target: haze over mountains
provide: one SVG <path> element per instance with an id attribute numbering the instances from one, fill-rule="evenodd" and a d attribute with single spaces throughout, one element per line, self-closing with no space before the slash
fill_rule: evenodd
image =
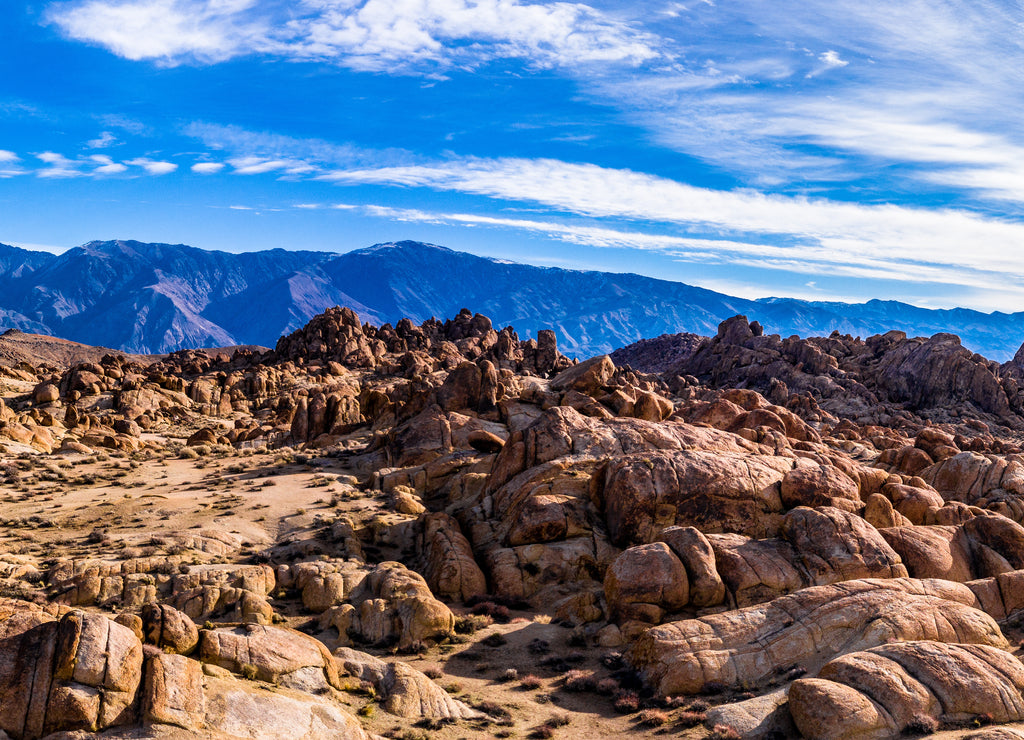
<path id="1" fill-rule="evenodd" d="M 739 313 L 762 323 L 767 333 L 817 335 L 839 332 L 865 336 L 897 329 L 925 337 L 943 331 L 959 334 L 965 346 L 994 360 L 1009 360 L 1024 339 L 1024 312 L 987 314 L 967 309 L 929 310 L 894 301 L 870 301 L 862 305 L 777 298 L 747 300 L 684 284 L 635 275 L 545 268 L 491 259 L 411 241 L 377 245 L 343 254 L 278 249 L 238 254 L 202 250 L 184 245 L 146 244 L 130 240 L 87 243 L 58 256 L 0 245 L 0 328 L 47 334 L 136 353 L 160 353 L 184 348 L 249 344 L 273 345 L 280 336 L 301 327 L 313 316 L 334 304 L 351 307 L 366 321 L 378 324 L 408 317 L 418 323 L 430 317 L 451 318 L 463 307 L 489 315 L 497 326 L 513 325 L 524 337 L 542 328 L 555 328 L 561 351 L 583 358 L 665 333 L 713 334 L 721 321 Z"/>

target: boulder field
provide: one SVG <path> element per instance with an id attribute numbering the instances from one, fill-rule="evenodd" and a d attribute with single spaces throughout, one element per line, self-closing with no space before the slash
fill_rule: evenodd
<path id="1" fill-rule="evenodd" d="M 341 307 L 327 311 L 268 350 L 187 350 L 160 357 L 118 356 L 63 366 L 40 360 L 0 368 L 0 738 L 259 738 L 584 737 L 673 733 L 684 738 L 797 738 L 862 740 L 908 736 L 1024 738 L 1024 407 L 1024 361 L 995 364 L 962 348 L 954 335 L 798 338 L 769 336 L 741 316 L 722 323 L 715 337 L 663 337 L 619 358 L 643 358 L 662 372 L 645 373 L 602 356 L 576 361 L 561 354 L 551 331 L 527 340 L 466 309 L 451 320 L 371 326 Z"/>

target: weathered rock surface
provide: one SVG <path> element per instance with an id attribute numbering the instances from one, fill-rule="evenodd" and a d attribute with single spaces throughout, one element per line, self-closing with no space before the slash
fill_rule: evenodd
<path id="1" fill-rule="evenodd" d="M 701 693 L 707 686 L 756 688 L 764 685 L 774 676 L 796 666 L 812 672 L 833 656 L 894 641 L 929 640 L 1007 647 L 1007 643 L 994 619 L 975 608 L 976 598 L 968 587 L 943 580 L 869 579 L 804 589 L 762 605 L 653 627 L 640 636 L 629 652 L 629 658 L 658 692 L 664 695 Z"/>
<path id="2" fill-rule="evenodd" d="M 892 738 L 900 736 L 909 727 L 922 727 L 921 718 L 945 722 L 978 719 L 999 724 L 1024 719 L 1024 665 L 1008 652 L 989 645 L 966 645 L 935 642 L 908 642 L 877 647 L 837 657 L 822 668 L 817 678 L 798 679 L 789 690 L 789 702 L 793 718 L 803 737 L 815 740 L 840 740 L 844 738 Z"/>
<path id="3" fill-rule="evenodd" d="M 354 676 L 371 684 L 382 699 L 384 710 L 401 717 L 442 719 L 446 720 L 475 719 L 483 717 L 482 713 L 472 709 L 463 702 L 453 698 L 443 689 L 426 676 L 401 662 L 388 662 L 349 648 L 340 648 L 334 653 L 339 666 L 347 675 Z"/>

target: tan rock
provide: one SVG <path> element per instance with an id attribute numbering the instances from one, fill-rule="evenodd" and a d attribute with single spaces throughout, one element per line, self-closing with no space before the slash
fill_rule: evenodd
<path id="1" fill-rule="evenodd" d="M 346 648 L 340 648 L 334 652 L 340 670 L 372 685 L 381 699 L 383 708 L 390 713 L 404 718 L 427 718 L 451 720 L 476 719 L 483 717 L 481 713 L 472 709 L 463 702 L 456 699 L 422 673 L 399 661 L 387 662 L 362 652 Z"/>
<path id="2" fill-rule="evenodd" d="M 993 618 L 972 606 L 978 602 L 973 592 L 964 585 L 945 581 L 898 578 L 860 580 L 803 589 L 763 605 L 652 627 L 641 635 L 629 652 L 629 658 L 658 692 L 664 695 L 700 693 L 710 682 L 724 687 L 751 688 L 761 686 L 780 670 L 796 665 L 812 672 L 833 656 L 894 641 L 931 640 L 1007 647 L 1007 643 Z"/>
<path id="3" fill-rule="evenodd" d="M 621 546 L 654 541 L 663 528 L 670 525 L 693 526 L 704 532 L 736 532 L 753 536 L 769 536 L 777 532 L 782 506 L 777 483 L 795 466 L 792 460 L 779 457 L 752 455 L 739 455 L 701 450 L 685 450 L 673 453 L 658 451 L 626 455 L 612 459 L 607 465 L 604 477 L 604 498 L 608 529 L 612 542 Z"/>
<path id="4" fill-rule="evenodd" d="M 195 623 L 185 614 L 166 604 L 147 604 L 142 611 L 143 634 L 145 642 L 156 646 L 167 652 L 183 655 L 189 655 L 198 644 L 199 634 Z"/>
<path id="5" fill-rule="evenodd" d="M 987 721 L 1002 723 L 1024 719 L 1024 666 L 1011 654 L 990 645 L 965 645 L 934 642 L 908 642 L 881 646 L 839 657 L 825 665 L 816 679 L 798 679 L 791 687 L 789 696 L 792 715 L 802 735 L 810 740 L 842 738 L 896 738 L 909 726 L 923 718 L 940 719 L 955 717 L 967 720 L 985 715 Z"/>
<path id="6" fill-rule="evenodd" d="M 203 673 L 201 663 L 179 655 L 158 653 L 146 660 L 145 681 L 142 696 L 142 721 L 173 725 L 188 730 L 198 730 L 203 727 L 206 704 L 203 688 Z"/>
<path id="7" fill-rule="evenodd" d="M 424 565 L 422 571 L 432 592 L 441 598 L 458 601 L 463 601 L 487 593 L 487 585 L 485 576 L 475 559 L 469 542 L 463 534 L 456 520 L 443 512 L 425 514 L 420 521 L 422 532 L 420 549 Z"/>
<path id="8" fill-rule="evenodd" d="M 782 534 L 792 545 L 800 565 L 807 576 L 810 585 L 820 585 L 861 578 L 895 578 L 906 577 L 908 573 L 899 556 L 873 526 L 857 515 L 831 507 L 821 507 L 814 509 L 800 507 L 789 511 L 783 519 Z"/>
<path id="9" fill-rule="evenodd" d="M 604 582 L 605 595 L 612 617 L 621 620 L 638 620 L 656 623 L 660 622 L 665 612 L 677 611 L 689 602 L 689 587 L 687 573 L 683 563 L 665 543 L 657 542 L 628 548 L 613 563 L 606 574 Z"/>
<path id="10" fill-rule="evenodd" d="M 685 567 L 689 584 L 689 602 L 695 606 L 700 607 L 714 606 L 723 602 L 726 594 L 725 585 L 717 570 L 714 550 L 706 537 L 695 527 L 677 527 L 673 526 L 661 531 L 660 540 L 666 543 L 679 558 Z"/>
<path id="11" fill-rule="evenodd" d="M 801 506 L 831 506 L 848 512 L 859 513 L 863 508 L 863 503 L 860 499 L 858 484 L 836 467 L 823 465 L 815 467 L 801 467 L 787 472 L 781 482 L 781 501 L 786 508 Z"/>
<path id="12" fill-rule="evenodd" d="M 615 365 L 607 354 L 586 360 L 557 374 L 551 381 L 550 386 L 552 390 L 575 390 L 590 396 L 596 396 L 609 381 L 615 372 Z"/>
<path id="13" fill-rule="evenodd" d="M 315 693 L 331 687 L 340 688 L 337 671 L 330 652 L 321 642 L 303 633 L 288 629 L 261 625 L 248 625 L 230 629 L 202 630 L 200 644 L 200 659 L 229 670 L 234 673 Z"/>
<path id="14" fill-rule="evenodd" d="M 55 384 L 43 382 L 37 385 L 33 390 L 33 400 L 36 405 L 43 405 L 53 403 L 59 400 L 60 396 L 59 388 Z"/>

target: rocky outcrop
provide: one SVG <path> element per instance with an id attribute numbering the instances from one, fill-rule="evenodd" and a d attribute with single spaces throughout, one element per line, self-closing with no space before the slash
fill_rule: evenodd
<path id="1" fill-rule="evenodd" d="M 900 558 L 876 529 L 858 516 L 829 507 L 814 509 L 801 507 L 788 512 L 782 519 L 781 538 L 756 540 L 735 534 L 700 534 L 697 529 L 672 527 L 662 533 L 663 542 L 629 548 L 615 561 L 605 577 L 605 594 L 613 616 L 621 620 L 637 619 L 658 624 L 667 612 L 677 611 L 690 603 L 702 607 L 722 603 L 728 593 L 730 603 L 738 608 L 761 603 L 804 588 L 864 578 L 900 578 L 909 575 Z M 691 588 L 687 577 L 691 572 L 698 587 Z"/>
<path id="2" fill-rule="evenodd" d="M 803 678 L 794 682 L 789 691 L 789 704 L 793 718 L 803 737 L 813 740 L 837 740 L 845 738 L 881 739 L 898 737 L 906 732 L 918 732 L 945 722 L 968 722 L 975 720 L 1000 724 L 1024 719 L 1024 666 L 1012 655 L 997 647 L 979 644 L 967 645 L 932 642 L 908 642 L 882 646 L 841 656 L 825 665 L 816 678 Z"/>
<path id="3" fill-rule="evenodd" d="M 481 719 L 484 715 L 451 696 L 425 675 L 401 662 L 388 662 L 349 648 L 340 648 L 335 651 L 336 661 L 344 672 L 370 684 L 381 699 L 383 708 L 390 713 L 405 718 L 450 720 Z"/>
<path id="4" fill-rule="evenodd" d="M 869 420 L 876 423 L 892 417 L 885 404 L 902 406 L 912 410 L 927 410 L 935 417 L 952 408 L 960 408 L 1005 419 L 1020 410 L 1017 386 L 1008 370 L 962 347 L 957 336 L 941 333 L 928 338 L 908 338 L 904 332 L 894 331 L 860 340 L 834 332 L 831 336 L 805 339 L 764 334 L 759 324 L 750 324 L 744 316 L 736 316 L 721 323 L 716 336 L 707 340 L 666 374 L 672 376 L 693 375 L 718 387 L 750 387 L 769 395 L 784 388 L 786 404 L 793 395 L 810 394 L 827 410 L 842 417 Z"/>
<path id="5" fill-rule="evenodd" d="M 750 689 L 762 687 L 773 678 L 795 667 L 813 672 L 834 656 L 896 641 L 928 640 L 1007 647 L 1007 642 L 992 617 L 974 607 L 976 599 L 969 587 L 944 581 L 902 579 L 862 580 L 804 589 L 762 605 L 653 627 L 640 635 L 627 656 L 661 695 L 697 694 L 709 687 Z"/>

